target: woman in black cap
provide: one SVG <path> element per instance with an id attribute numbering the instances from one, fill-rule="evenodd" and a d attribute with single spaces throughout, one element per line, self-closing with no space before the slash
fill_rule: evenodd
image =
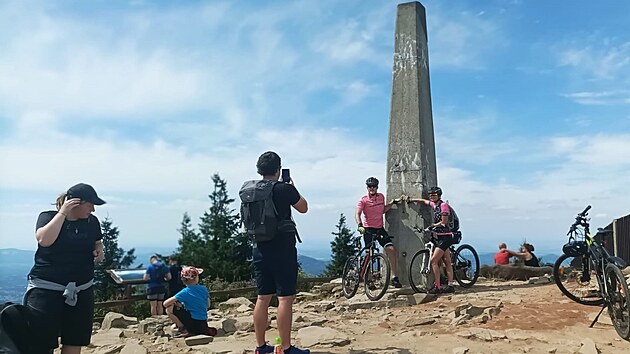
<path id="1" fill-rule="evenodd" d="M 89 344 L 91 339 L 94 303 L 93 281 L 95 261 L 102 261 L 104 256 L 101 227 L 98 219 L 92 214 L 95 205 L 102 205 L 106 202 L 99 198 L 94 188 L 89 185 L 81 183 L 72 187 L 58 197 L 56 203 L 56 211 L 44 211 L 39 215 L 36 226 L 36 236 L 38 247 L 35 256 L 35 263 L 28 276 L 28 285 L 24 300 L 25 305 L 30 308 L 34 318 L 31 324 L 38 336 L 40 348 L 37 353 L 51 353 L 54 348 L 58 347 L 58 338 L 61 337 L 62 354 L 77 354 L 81 352 L 81 347 Z"/>

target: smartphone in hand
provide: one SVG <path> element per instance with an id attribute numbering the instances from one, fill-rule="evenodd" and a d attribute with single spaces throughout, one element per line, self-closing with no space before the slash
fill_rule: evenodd
<path id="1" fill-rule="evenodd" d="M 282 182 L 287 183 L 288 183 L 291 181 L 290 176 L 290 170 L 288 169 L 282 169 L 281 176 Z"/>

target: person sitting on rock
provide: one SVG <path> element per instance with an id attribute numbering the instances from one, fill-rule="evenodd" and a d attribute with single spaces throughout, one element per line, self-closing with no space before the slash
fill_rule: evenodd
<path id="1" fill-rule="evenodd" d="M 208 327 L 207 321 L 208 317 L 207 315 L 209 298 L 209 293 L 207 287 L 203 285 L 199 285 L 199 276 L 203 271 L 203 269 L 190 266 L 182 267 L 181 276 L 182 281 L 186 287 L 173 296 L 164 301 L 164 306 L 169 317 L 174 323 L 172 327 L 175 336 L 184 336 L 184 337 L 201 334 L 212 336 L 216 336 L 217 330 L 212 327 Z"/>
<path id="2" fill-rule="evenodd" d="M 499 245 L 499 250 L 500 251 L 495 254 L 494 259 L 495 264 L 500 265 L 507 265 L 509 264 L 509 260 L 511 256 L 510 251 L 507 250 L 507 246 L 504 242 Z"/>
<path id="3" fill-rule="evenodd" d="M 534 246 L 528 243 L 524 243 L 521 247 L 520 252 L 516 252 L 508 250 L 509 254 L 516 257 L 523 258 L 525 266 L 538 267 L 540 266 L 538 259 L 533 252 L 534 250 Z"/>

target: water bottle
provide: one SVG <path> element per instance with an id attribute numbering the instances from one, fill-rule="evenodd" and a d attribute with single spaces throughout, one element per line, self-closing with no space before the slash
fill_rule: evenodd
<path id="1" fill-rule="evenodd" d="M 281 339 L 280 337 L 276 337 L 275 342 L 274 350 L 274 354 L 284 354 L 284 352 L 283 348 L 281 344 Z"/>

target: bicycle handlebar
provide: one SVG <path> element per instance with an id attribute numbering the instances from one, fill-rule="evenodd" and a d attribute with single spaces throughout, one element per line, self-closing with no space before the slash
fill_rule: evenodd
<path id="1" fill-rule="evenodd" d="M 578 214 L 578 215 L 582 217 L 586 216 L 586 213 L 591 209 L 591 205 L 588 205 L 582 212 Z"/>

